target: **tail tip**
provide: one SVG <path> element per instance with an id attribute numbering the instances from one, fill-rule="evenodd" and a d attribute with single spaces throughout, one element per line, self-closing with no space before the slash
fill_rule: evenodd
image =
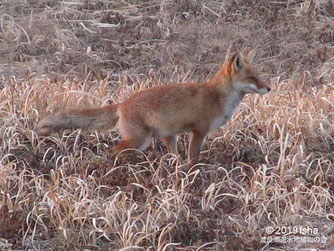
<path id="1" fill-rule="evenodd" d="M 39 136 L 47 136 L 51 134 L 52 132 L 52 130 L 50 128 L 46 127 L 38 127 L 36 131 Z"/>
<path id="2" fill-rule="evenodd" d="M 36 131 L 39 136 L 46 136 L 50 135 L 53 131 L 52 127 L 44 125 L 40 123 L 37 126 Z"/>
<path id="3" fill-rule="evenodd" d="M 55 131 L 55 126 L 50 118 L 50 116 L 43 118 L 37 125 L 36 130 L 37 134 L 41 136 L 47 136 L 51 134 L 51 133 Z"/>

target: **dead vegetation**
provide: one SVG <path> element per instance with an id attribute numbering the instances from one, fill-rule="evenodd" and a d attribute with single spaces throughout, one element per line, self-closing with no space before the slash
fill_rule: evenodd
<path id="1" fill-rule="evenodd" d="M 169 1 L 56 1 L 50 0 L 16 1 L 4 0 L 0 5 L 0 67 L 1 71 L 0 96 L 0 202 L 0 247 L 5 250 L 218 250 L 308 250 L 312 248 L 331 251 L 334 247 L 333 229 L 334 211 L 334 77 L 333 73 L 334 53 L 334 3 L 326 0 L 301 1 L 189 1 L 185 0 Z M 43 115 L 71 106 L 89 106 L 120 102 L 134 91 L 161 83 L 186 80 L 203 81 L 218 69 L 230 44 L 233 52 L 241 48 L 254 48 L 258 50 L 257 64 L 274 91 L 264 96 L 248 95 L 229 124 L 210 133 L 202 148 L 199 170 L 180 171 L 181 160 L 167 154 L 164 145 L 155 141 L 149 149 L 143 153 L 138 151 L 126 158 L 120 157 L 114 161 L 107 160 L 104 150 L 118 140 L 118 132 L 104 133 L 74 131 L 48 137 L 38 137 L 34 131 L 35 124 Z M 285 237 L 300 236 L 299 242 L 264 242 L 264 238 Z M 290 230 L 294 227 L 310 228 L 318 232 L 289 234 L 282 232 L 283 227 Z M 182 158 L 186 156 L 188 137 L 180 135 L 178 145 Z M 267 233 L 267 227 L 274 227 L 275 233 Z M 303 242 L 301 237 L 315 238 Z"/>

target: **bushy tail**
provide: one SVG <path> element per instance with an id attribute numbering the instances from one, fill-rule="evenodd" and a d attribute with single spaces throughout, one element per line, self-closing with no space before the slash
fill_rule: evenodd
<path id="1" fill-rule="evenodd" d="M 37 133 L 41 135 L 48 135 L 53 132 L 56 132 L 67 129 L 79 129 L 77 128 L 99 130 L 104 129 L 112 129 L 116 124 L 119 118 L 117 112 L 118 104 L 110 105 L 109 106 L 93 108 L 75 109 L 68 110 L 63 112 L 58 112 L 50 115 L 44 118 L 38 123 L 37 128 Z"/>

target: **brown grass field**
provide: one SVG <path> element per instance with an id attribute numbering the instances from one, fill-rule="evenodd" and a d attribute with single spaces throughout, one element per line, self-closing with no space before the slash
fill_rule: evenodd
<path id="1" fill-rule="evenodd" d="M 212 0 L 195 1 L 187 0 L 93 0 L 89 1 L 25 0 L 1 0 L 0 6 L 0 250 L 255 250 L 334 250 L 334 0 L 228 0 L 224 1 Z M 263 96 L 253 94 L 246 97 L 229 123 L 209 134 L 203 145 L 199 165 L 187 172 L 180 169 L 187 153 L 188 135 L 180 135 L 177 143 L 181 157 L 170 156 L 161 142 L 155 140 L 145 152 L 133 150 L 126 158 L 120 155 L 114 160 L 107 159 L 105 148 L 115 145 L 119 139 L 118 132 L 71 131 L 40 138 L 35 131 L 36 124 L 44 115 L 70 107 L 86 107 L 120 102 L 137 90 L 170 82 L 195 81 L 202 82 L 213 76 L 223 61 L 228 47 L 233 51 L 253 49 L 257 50 L 256 67 L 273 91 Z"/>

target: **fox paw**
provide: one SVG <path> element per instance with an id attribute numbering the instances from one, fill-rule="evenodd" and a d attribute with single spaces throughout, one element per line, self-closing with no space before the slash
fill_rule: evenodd
<path id="1" fill-rule="evenodd" d="M 107 149 L 107 158 L 110 159 L 114 159 L 119 153 L 119 149 L 118 151 L 117 147 L 110 147 L 108 148 Z"/>

